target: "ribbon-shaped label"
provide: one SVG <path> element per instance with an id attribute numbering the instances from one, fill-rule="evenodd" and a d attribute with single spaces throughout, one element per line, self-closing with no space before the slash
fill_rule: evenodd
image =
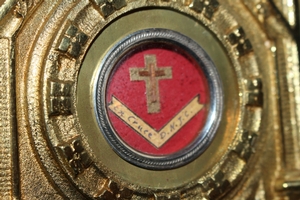
<path id="1" fill-rule="evenodd" d="M 108 107 L 114 113 L 129 126 L 134 130 L 157 148 L 159 148 L 162 146 L 173 136 L 186 124 L 205 106 L 199 103 L 199 96 L 194 97 L 191 102 L 190 102 L 177 114 L 162 128 L 158 131 L 154 129 L 129 109 L 121 102 L 113 96 L 111 102 Z"/>

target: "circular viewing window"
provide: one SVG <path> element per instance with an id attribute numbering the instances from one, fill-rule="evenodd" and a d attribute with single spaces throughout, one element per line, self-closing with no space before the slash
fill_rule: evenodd
<path id="1" fill-rule="evenodd" d="M 161 170 L 174 168 L 182 166 L 190 162 L 196 158 L 208 147 L 214 136 L 218 127 L 222 113 L 223 103 L 223 94 L 220 79 L 214 64 L 199 44 L 187 37 L 177 32 L 165 29 L 146 29 L 131 34 L 112 47 L 101 64 L 95 85 L 95 109 L 99 126 L 107 141 L 118 155 L 125 160 L 133 164 L 144 168 Z"/>

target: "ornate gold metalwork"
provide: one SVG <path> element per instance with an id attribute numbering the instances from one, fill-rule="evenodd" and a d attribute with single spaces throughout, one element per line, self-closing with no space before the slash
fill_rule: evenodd
<path id="1" fill-rule="evenodd" d="M 52 1 L 48 0 L 0 0 L 0 192 L 1 199 L 223 199 L 300 199 L 300 153 L 299 148 L 300 104 L 299 53 L 293 31 L 297 24 L 295 3 L 290 0 L 241 0 L 81 0 Z M 148 28 L 161 28 L 178 32 L 192 39 L 204 49 L 215 65 L 220 77 L 224 94 L 224 107 L 219 127 L 213 140 L 206 150 L 194 160 L 180 167 L 166 170 L 145 169 L 134 165 L 122 159 L 107 142 L 98 124 L 94 109 L 94 85 L 101 63 L 113 45 L 132 33 Z M 132 80 L 146 80 L 138 77 L 137 71 L 131 70 Z M 169 68 L 164 68 L 164 78 L 172 78 Z M 160 106 L 149 109 L 149 113 L 156 113 Z"/>

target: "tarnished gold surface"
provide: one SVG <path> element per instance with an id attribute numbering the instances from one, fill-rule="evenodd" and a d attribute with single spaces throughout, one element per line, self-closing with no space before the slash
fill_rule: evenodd
<path id="1" fill-rule="evenodd" d="M 283 1 L 249 0 L 100 0 L 41 0 L 15 1 L 5 0 L 0 2 L 0 194 L 0 199 L 300 199 L 300 118 L 299 55 L 293 31 L 297 23 L 295 2 L 288 0 Z M 129 34 L 147 28 L 163 28 L 180 32 L 197 42 L 207 53 L 215 64 L 221 80 L 224 93 L 224 108 L 220 125 L 214 139 L 206 151 L 193 161 L 181 167 L 168 170 L 151 170 L 138 167 L 124 160 L 115 153 L 105 139 L 98 125 L 94 110 L 93 89 L 101 61 L 112 46 Z"/>

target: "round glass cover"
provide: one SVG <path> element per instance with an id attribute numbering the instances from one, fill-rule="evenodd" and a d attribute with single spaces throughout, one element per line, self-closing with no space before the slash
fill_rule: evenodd
<path id="1" fill-rule="evenodd" d="M 150 169 L 169 169 L 181 166 L 191 161 L 200 155 L 209 145 L 217 129 L 222 112 L 223 101 L 222 88 L 218 74 L 213 63 L 200 45 L 189 38 L 177 32 L 165 29 L 146 29 L 134 33 L 128 36 L 111 48 L 101 65 L 95 87 L 95 105 L 99 126 L 106 139 L 118 155 L 129 162 L 138 166 Z"/>

